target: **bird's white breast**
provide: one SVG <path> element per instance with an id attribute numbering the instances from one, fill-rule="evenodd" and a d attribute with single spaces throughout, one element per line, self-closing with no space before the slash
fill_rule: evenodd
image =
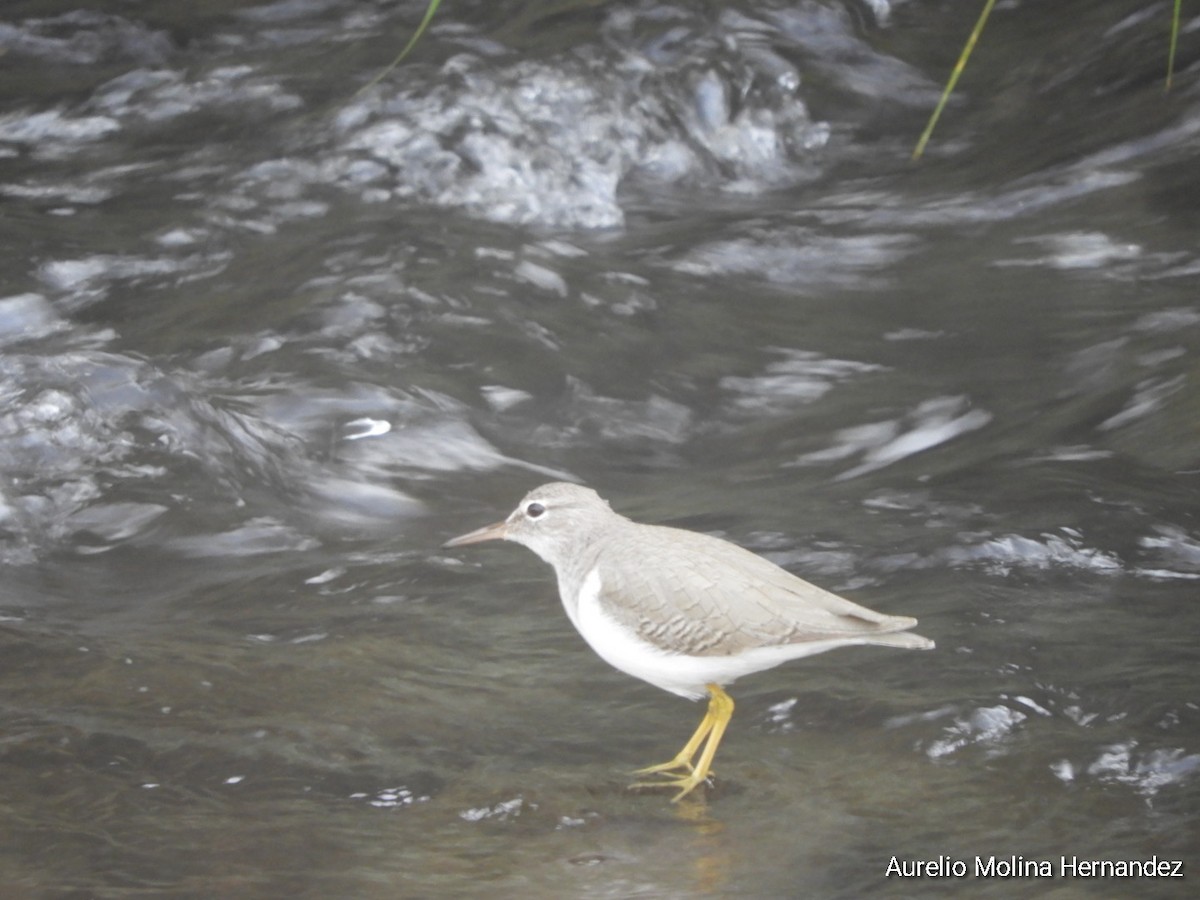
<path id="1" fill-rule="evenodd" d="M 643 640 L 635 633 L 616 622 L 604 609 L 601 602 L 602 582 L 598 568 L 593 568 L 582 582 L 574 607 L 573 624 L 591 647 L 601 658 L 618 669 L 668 691 L 694 699 L 704 696 L 706 679 L 693 677 L 683 670 L 681 663 L 686 657 L 672 655 Z M 565 603 L 570 616 L 572 603 Z"/>

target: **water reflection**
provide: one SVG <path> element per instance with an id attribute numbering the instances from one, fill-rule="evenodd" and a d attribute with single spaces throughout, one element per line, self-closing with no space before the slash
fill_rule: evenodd
<path id="1" fill-rule="evenodd" d="M 691 849 L 694 855 L 694 878 L 692 888 L 698 895 L 728 890 L 732 869 L 731 849 L 727 842 L 726 829 L 723 823 L 712 815 L 709 805 L 703 795 L 674 805 L 680 822 L 691 826 Z"/>

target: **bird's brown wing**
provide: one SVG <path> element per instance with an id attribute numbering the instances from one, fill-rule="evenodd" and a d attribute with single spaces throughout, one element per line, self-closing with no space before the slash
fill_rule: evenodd
<path id="1" fill-rule="evenodd" d="M 600 601 L 606 613 L 653 645 L 698 656 L 731 655 L 753 647 L 869 637 L 903 630 L 916 624 L 915 619 L 882 615 L 802 580 L 765 559 L 728 542 L 699 533 L 657 526 L 635 525 L 607 544 L 597 560 L 601 582 Z"/>

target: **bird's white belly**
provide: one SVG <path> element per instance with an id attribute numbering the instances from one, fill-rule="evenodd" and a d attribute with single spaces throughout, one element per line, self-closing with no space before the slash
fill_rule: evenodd
<path id="1" fill-rule="evenodd" d="M 704 697 L 708 683 L 728 685 L 741 676 L 772 667 L 784 661 L 831 648 L 821 641 L 807 647 L 794 645 L 756 648 L 737 655 L 700 656 L 672 653 L 651 644 L 617 622 L 604 610 L 600 600 L 602 582 L 598 569 L 593 569 L 584 580 L 574 605 L 564 599 L 564 605 L 573 624 L 596 653 L 614 667 L 667 691 L 692 699 Z M 835 646 L 846 641 L 828 642 Z"/>

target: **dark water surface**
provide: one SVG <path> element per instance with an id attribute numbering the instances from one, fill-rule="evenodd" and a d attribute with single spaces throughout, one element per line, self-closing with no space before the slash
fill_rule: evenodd
<path id="1" fill-rule="evenodd" d="M 1168 8 L 1133 0 L 1013 3 L 996 12 L 924 163 L 906 158 L 980 4 L 927 2 L 447 3 L 415 57 L 362 97 L 353 95 L 406 41 L 425 5 L 316 0 L 280 3 L 8 4 L 0 16 L 0 564 L 0 897 L 541 897 L 1184 896 L 1200 874 L 1200 369 L 1200 112 L 1197 21 L 1184 22 L 1175 91 L 1162 95 Z M 529 487 L 566 476 L 588 482 L 630 517 L 718 533 L 882 612 L 916 616 L 939 649 L 921 654 L 860 647 L 798 662 L 741 681 L 714 788 L 680 804 L 624 789 L 630 769 L 669 757 L 689 734 L 701 710 L 606 667 L 570 628 L 547 567 L 517 546 L 441 551 L 442 540 L 505 515 Z M 1182 860 L 1190 879 L 1073 877 L 1058 870 L 1061 858 Z M 916 879 L 885 875 L 891 858 L 966 860 L 970 876 Z M 1053 876 L 974 877 L 975 857 L 1053 861 Z"/>

